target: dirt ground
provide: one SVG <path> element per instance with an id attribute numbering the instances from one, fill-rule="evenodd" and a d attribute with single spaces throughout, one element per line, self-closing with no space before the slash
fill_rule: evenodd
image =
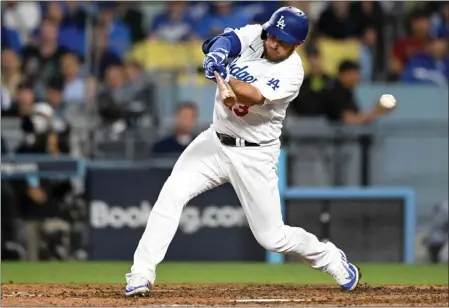
<path id="1" fill-rule="evenodd" d="M 341 306 L 448 306 L 449 302 L 448 286 L 377 286 L 361 285 L 355 292 L 343 292 L 338 287 L 310 285 L 176 285 L 158 285 L 154 287 L 149 297 L 128 298 L 124 296 L 124 285 L 48 285 L 2 284 L 1 306 L 135 306 L 168 306 L 172 305 L 221 306 Z M 281 302 L 242 302 L 239 300 L 253 300 L 255 299 L 281 299 Z"/>

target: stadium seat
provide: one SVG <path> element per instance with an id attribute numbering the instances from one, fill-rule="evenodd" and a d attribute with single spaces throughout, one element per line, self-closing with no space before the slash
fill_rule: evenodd
<path id="1" fill-rule="evenodd" d="M 358 42 L 354 41 L 344 41 L 328 39 L 321 39 L 317 41 L 317 48 L 320 50 L 323 63 L 323 68 L 325 72 L 331 76 L 335 76 L 337 72 L 340 62 L 344 60 L 348 60 L 359 61 L 360 55 L 360 47 Z M 309 69 L 304 47 L 299 47 L 298 51 L 303 61 L 305 72 L 307 74 Z"/>
<path id="2" fill-rule="evenodd" d="M 189 64 L 192 57 L 188 44 L 176 43 L 171 43 L 155 40 L 148 40 L 134 46 L 130 54 L 130 58 L 144 65 L 145 68 L 149 70 L 162 69 L 184 69 Z"/>
<path id="3" fill-rule="evenodd" d="M 204 56 L 201 50 L 201 42 L 170 43 L 156 40 L 152 40 L 136 44 L 129 55 L 129 58 L 136 61 L 144 66 L 148 71 L 157 70 L 175 70 L 179 72 L 179 83 L 184 84 L 190 83 L 197 84 L 203 84 L 207 81 L 197 73 L 197 69 L 201 66 Z"/>
<path id="4" fill-rule="evenodd" d="M 359 43 L 354 41 L 341 41 L 333 40 L 323 39 L 318 42 L 318 47 L 321 52 L 324 69 L 329 75 L 334 76 L 337 72 L 339 64 L 344 60 L 349 60 L 358 61 L 360 56 Z"/>
<path id="5" fill-rule="evenodd" d="M 148 40 L 134 46 L 129 56 L 131 59 L 141 63 L 148 71 L 157 70 L 175 70 L 179 72 L 179 83 L 183 85 L 187 84 L 202 85 L 207 84 L 207 80 L 203 76 L 203 75 L 196 70 L 201 67 L 204 55 L 201 49 L 202 41 L 193 41 L 181 43 L 172 43 L 156 40 Z M 322 58 L 325 71 L 330 75 L 334 76 L 338 68 L 339 63 L 344 59 L 359 60 L 359 43 L 350 41 L 341 41 L 326 39 L 322 39 L 317 42 L 318 47 L 322 54 Z M 303 62 L 306 74 L 308 70 L 308 64 L 305 58 L 304 47 L 297 50 L 304 60 Z"/>

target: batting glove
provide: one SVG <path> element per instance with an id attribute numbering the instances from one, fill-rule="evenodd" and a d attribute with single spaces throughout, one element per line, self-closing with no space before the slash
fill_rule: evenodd
<path id="1" fill-rule="evenodd" d="M 231 77 L 226 68 L 224 65 L 215 65 L 214 68 L 215 72 L 216 70 L 226 82 L 229 82 L 230 78 Z"/>
<path id="2" fill-rule="evenodd" d="M 220 65 L 216 64 L 213 63 L 207 67 L 205 72 L 206 78 L 215 82 L 217 82 L 214 73 L 216 71 L 220 74 L 225 81 L 228 82 L 230 78 L 230 76 L 227 71 L 226 67 L 224 65 Z"/>
<path id="3" fill-rule="evenodd" d="M 215 66 L 224 64 L 225 60 L 227 59 L 228 53 L 225 49 L 220 48 L 212 52 L 208 53 L 203 61 L 203 67 L 205 70 L 205 74 L 206 78 L 215 81 L 214 72 L 214 68 Z"/>

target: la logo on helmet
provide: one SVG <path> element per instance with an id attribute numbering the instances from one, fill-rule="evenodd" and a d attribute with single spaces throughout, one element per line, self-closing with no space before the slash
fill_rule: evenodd
<path id="1" fill-rule="evenodd" d="M 283 28 L 287 25 L 285 25 L 284 17 L 282 14 L 278 21 L 276 25 L 278 25 L 276 26 L 282 29 L 285 29 Z"/>

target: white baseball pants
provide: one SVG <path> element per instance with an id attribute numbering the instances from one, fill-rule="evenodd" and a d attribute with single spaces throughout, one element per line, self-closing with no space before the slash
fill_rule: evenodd
<path id="1" fill-rule="evenodd" d="M 134 275 L 143 275 L 153 284 L 156 276 L 155 271 L 157 266 L 164 258 L 169 245 L 176 233 L 184 206 L 197 195 L 227 182 L 231 183 L 235 190 L 256 240 L 267 250 L 280 253 L 293 253 L 314 268 L 323 269 L 332 262 L 340 260 L 340 255 L 335 246 L 320 242 L 317 237 L 301 228 L 284 225 L 282 218 L 278 188 L 277 163 L 279 152 L 279 145 L 255 147 L 232 147 L 222 145 L 214 130 L 210 128 L 198 136 L 181 155 L 164 185 L 156 202 L 149 216 L 146 228 L 134 254 L 134 262 L 127 277 Z"/>

